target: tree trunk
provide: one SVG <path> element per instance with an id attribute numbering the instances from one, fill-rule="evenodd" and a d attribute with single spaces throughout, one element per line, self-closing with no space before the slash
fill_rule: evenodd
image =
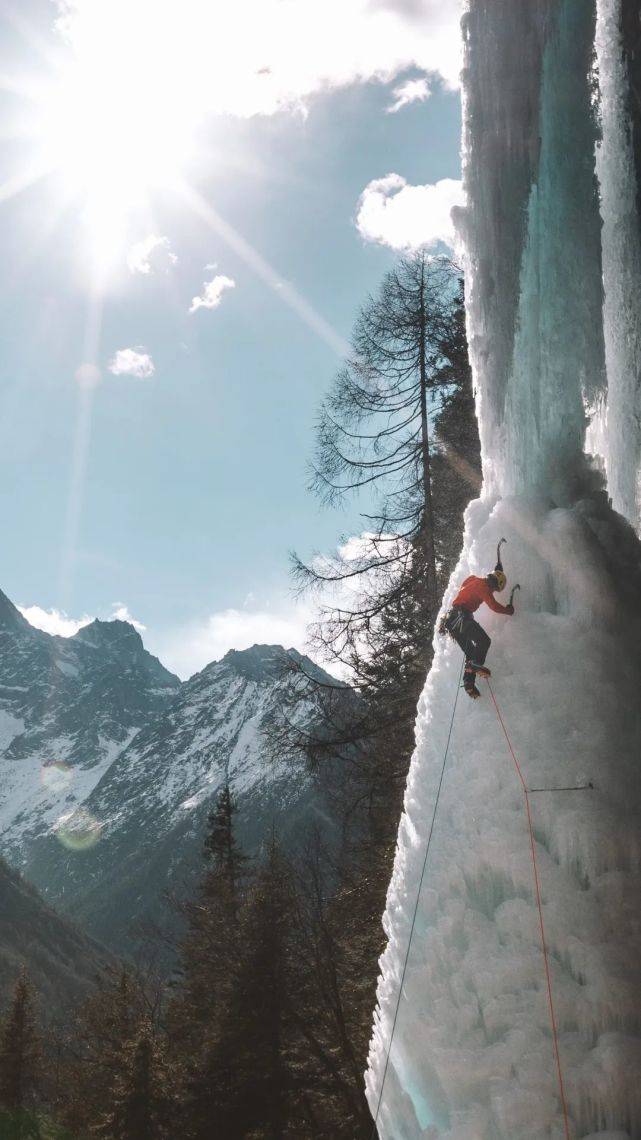
<path id="1" fill-rule="evenodd" d="M 422 263 L 420 282 L 420 320 L 419 343 L 421 427 L 421 450 L 422 478 L 424 505 L 420 538 L 424 556 L 427 600 L 430 616 L 435 617 L 437 606 L 437 583 L 431 474 L 429 429 L 427 403 L 426 322 L 424 268 Z"/>

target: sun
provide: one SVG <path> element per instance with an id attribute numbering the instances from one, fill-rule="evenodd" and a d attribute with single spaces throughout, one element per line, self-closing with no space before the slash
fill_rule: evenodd
<path id="1" fill-rule="evenodd" d="M 182 183 L 195 152 L 195 138 L 203 104 L 198 92 L 199 70 L 179 47 L 176 7 L 159 5 L 118 0 L 106 4 L 97 0 L 66 9 L 56 29 L 60 42 L 45 82 L 40 85 L 33 125 L 36 166 L 51 173 L 61 199 L 76 208 L 85 227 L 92 262 L 97 270 L 106 272 L 113 263 L 122 261 L 128 220 L 134 210 L 150 209 L 155 191 L 167 191 Z"/>

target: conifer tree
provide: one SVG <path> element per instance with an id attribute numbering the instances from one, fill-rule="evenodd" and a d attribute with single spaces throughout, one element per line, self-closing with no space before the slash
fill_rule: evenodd
<path id="1" fill-rule="evenodd" d="M 288 1016 L 288 942 L 292 907 L 291 873 L 276 838 L 272 837 L 264 864 L 257 871 L 247 897 L 242 922 L 242 947 L 237 975 L 219 1042 L 211 1058 L 212 1068 L 218 1072 L 218 1088 L 225 1136 L 237 1140 L 250 1136 L 256 1140 L 282 1140 L 285 1134 L 291 1088 L 286 1045 L 286 1028 Z"/>
<path id="2" fill-rule="evenodd" d="M 39 1070 L 41 1054 L 40 1041 L 36 1026 L 33 993 L 26 969 L 22 969 L 17 981 L 11 1004 L 0 1031 L 0 1109 L 18 1120 L 34 1103 L 38 1086 Z"/>
<path id="3" fill-rule="evenodd" d="M 238 958 L 238 914 L 247 859 L 237 844 L 234 831 L 237 809 L 234 796 L 226 784 L 218 794 L 216 805 L 208 818 L 208 832 L 204 842 L 204 854 L 207 866 L 195 899 L 181 908 L 187 921 L 187 931 L 180 950 L 181 984 L 171 1010 L 171 1020 L 174 1034 L 200 1037 L 211 1033 L 231 984 Z"/>
<path id="4" fill-rule="evenodd" d="M 148 1012 L 141 984 L 132 970 L 123 967 L 120 971 L 106 974 L 98 979 L 95 991 L 79 1010 L 71 1034 L 71 1055 L 67 1064 L 68 1097 L 64 1112 L 65 1123 L 74 1131 L 83 1136 L 96 1128 L 103 1122 L 113 1103 L 114 1091 L 122 1074 L 123 1052 L 129 1042 L 133 1041 Z"/>
<path id="5" fill-rule="evenodd" d="M 315 560 L 310 566 L 294 559 L 295 573 L 304 585 L 351 584 L 353 601 L 327 605 L 314 633 L 318 646 L 330 659 L 348 665 L 357 683 L 361 678 L 361 665 L 371 657 L 371 640 L 377 633 L 382 615 L 411 600 L 415 622 L 424 635 L 421 643 L 428 644 L 439 601 L 433 469 L 434 443 L 431 423 L 442 386 L 444 335 L 456 308 L 457 272 L 449 261 L 432 257 L 422 250 L 404 258 L 385 277 L 377 296 L 370 297 L 358 316 L 352 335 L 353 354 L 339 372 L 320 412 L 313 487 L 326 503 L 341 503 L 351 496 L 374 498 L 374 510 L 363 514 L 364 534 L 359 543 L 349 542 L 337 559 Z"/>
<path id="6" fill-rule="evenodd" d="M 376 961 L 363 953 L 363 944 L 353 935 L 368 921 L 362 911 L 362 896 L 344 891 L 344 905 L 339 906 L 331 861 L 320 843 L 315 842 L 307 850 L 298 876 L 291 934 L 292 947 L 288 992 L 295 995 L 295 1004 L 290 1010 L 289 1052 L 291 1068 L 295 1076 L 296 1097 L 304 1122 L 296 1134 L 331 1136 L 333 1140 L 372 1140 L 372 1121 L 365 1098 L 363 1078 L 364 1062 L 370 1031 Z M 371 998 L 366 1014 L 363 999 L 367 993 Z"/>
<path id="7" fill-rule="evenodd" d="M 125 1043 L 122 1052 L 121 1070 L 114 1085 L 111 1107 L 104 1122 L 98 1129 L 98 1134 L 105 1140 L 159 1140 L 173 1134 L 166 1067 L 162 1062 L 160 1049 L 154 1038 L 153 1029 L 149 1022 L 145 1021 L 131 1041 Z"/>
<path id="8" fill-rule="evenodd" d="M 378 296 L 370 298 L 357 319 L 353 335 L 354 355 L 340 372 L 322 409 L 317 434 L 315 490 L 329 503 L 376 489 L 376 513 L 363 515 L 367 534 L 344 545 L 338 559 L 317 559 L 308 567 L 295 558 L 294 571 L 303 586 L 340 588 L 338 600 L 322 602 L 320 617 L 311 630 L 311 643 L 320 655 L 349 668 L 349 679 L 363 699 L 344 714 L 347 702 L 310 679 L 308 686 L 327 715 L 305 735 L 292 709 L 284 709 L 274 725 L 275 748 L 306 751 L 313 763 L 336 761 L 355 777 L 344 784 L 350 807 L 367 804 L 371 824 L 378 802 L 387 821 L 396 823 L 400 794 L 412 746 L 416 704 L 431 661 L 435 620 L 443 591 L 461 548 L 464 508 L 480 486 L 480 450 L 466 338 L 463 286 L 454 264 L 419 251 L 403 259 L 385 278 Z"/>
<path id="9" fill-rule="evenodd" d="M 232 903 L 237 903 L 236 892 L 247 861 L 235 838 L 235 818 L 238 808 L 229 784 L 225 784 L 218 794 L 215 809 L 208 815 L 208 824 L 209 828 L 204 845 L 205 856 L 212 858 L 216 873 L 224 878 L 228 884 Z"/>
<path id="10" fill-rule="evenodd" d="M 233 1052 L 230 1036 L 230 1006 L 237 981 L 242 949 L 241 927 L 243 904 L 248 879 L 247 860 L 235 838 L 236 803 L 230 788 L 226 786 L 219 792 L 215 808 L 210 814 L 203 853 L 206 860 L 206 869 L 194 900 L 181 907 L 187 922 L 187 930 L 180 949 L 179 977 L 175 995 L 169 1010 L 169 1028 L 171 1047 L 180 1056 L 182 1117 L 186 1134 L 196 1140 L 208 1140 L 212 1135 L 231 1136 L 228 1106 L 236 1104 L 235 1087 L 236 1077 L 230 1060 Z M 213 1120 L 220 1132 L 212 1133 Z"/>

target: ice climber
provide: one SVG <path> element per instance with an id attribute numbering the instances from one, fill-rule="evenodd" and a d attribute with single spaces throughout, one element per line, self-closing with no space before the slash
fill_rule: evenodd
<path id="1" fill-rule="evenodd" d="M 483 666 L 491 643 L 490 637 L 472 616 L 483 602 L 495 612 L 510 616 L 514 614 L 513 603 L 503 606 L 493 595 L 504 590 L 507 581 L 501 561 L 499 544 L 495 569 L 485 577 L 470 576 L 463 583 L 442 623 L 442 631 L 449 633 L 465 653 L 465 666 L 463 676 L 464 689 L 473 700 L 481 695 L 476 685 L 476 674 L 490 676 L 489 670 Z"/>

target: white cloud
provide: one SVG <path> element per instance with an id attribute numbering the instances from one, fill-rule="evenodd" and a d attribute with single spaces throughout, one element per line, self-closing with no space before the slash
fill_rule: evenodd
<path id="1" fill-rule="evenodd" d="M 387 113 L 396 113 L 405 107 L 415 102 L 422 102 L 427 100 L 431 94 L 430 84 L 426 78 L 417 78 L 408 80 L 394 88 L 393 93 L 394 101 L 387 109 Z"/>
<path id="2" fill-rule="evenodd" d="M 130 613 L 126 604 L 119 602 L 114 602 L 112 605 L 111 619 L 127 622 L 133 626 L 139 633 L 143 633 L 147 627 L 142 623 L 134 618 Z"/>
<path id="3" fill-rule="evenodd" d="M 80 619 L 71 618 L 65 613 L 54 608 L 47 610 L 37 605 L 25 606 L 19 604 L 17 608 L 31 625 L 50 634 L 65 637 L 72 637 L 78 630 L 91 623 L 92 617 L 86 616 Z"/>
<path id="4" fill-rule="evenodd" d="M 199 308 L 213 309 L 217 308 L 221 302 L 223 294 L 226 290 L 234 289 L 237 283 L 232 279 L 223 275 L 217 275 L 210 281 L 204 283 L 202 295 L 193 297 L 189 312 L 194 314 Z"/>
<path id="5" fill-rule="evenodd" d="M 154 375 L 155 367 L 152 358 L 147 352 L 131 348 L 126 348 L 117 351 L 109 363 L 109 371 L 116 375 L 130 375 L 138 379 L 149 379 Z"/>
<path id="6" fill-rule="evenodd" d="M 177 263 L 177 256 L 172 252 L 169 238 L 155 234 L 151 234 L 131 246 L 127 254 L 127 264 L 130 272 L 145 275 L 149 275 L 153 270 L 167 272 L 170 266 Z"/>
<path id="7" fill-rule="evenodd" d="M 353 578 L 334 584 L 328 583 L 306 600 L 294 600 L 289 597 L 277 597 L 268 602 L 258 602 L 254 591 L 247 592 L 242 608 L 231 607 L 216 611 L 201 620 L 156 634 L 152 630 L 147 640 L 162 662 L 180 677 L 187 678 L 213 661 L 218 660 L 230 649 L 244 649 L 256 644 L 278 644 L 287 649 L 293 647 L 304 653 L 308 652 L 307 638 L 309 627 L 318 620 L 323 607 L 353 608 L 356 595 L 363 589 L 364 581 Z M 335 558 L 318 555 L 312 563 L 318 573 L 331 577 L 340 562 L 359 562 L 376 553 L 391 554 L 396 540 L 390 535 L 377 536 L 370 532 L 364 532 L 347 538 L 337 546 Z M 320 660 L 319 664 L 332 674 L 348 680 L 347 670 L 339 665 Z M 374 570 L 370 582 L 375 580 Z"/>
<path id="8" fill-rule="evenodd" d="M 159 108 L 173 131 L 178 89 L 185 131 L 199 114 L 226 113 L 242 116 L 271 114 L 283 108 L 298 109 L 317 92 L 372 80 L 390 82 L 409 67 L 440 74 L 450 86 L 457 86 L 461 62 L 460 0 L 260 0 L 235 0 L 234 4 L 215 4 L 208 0 L 109 0 L 57 0 L 64 17 L 58 26 L 87 67 L 108 58 L 109 74 L 145 92 L 152 107 Z M 167 75 L 176 78 L 177 84 L 167 82 Z"/>
<path id="9" fill-rule="evenodd" d="M 386 245 L 396 250 L 406 250 L 436 246 L 440 241 L 452 247 L 455 243 L 455 231 L 451 215 L 453 207 L 465 204 L 461 181 L 451 179 L 444 179 L 434 184 L 411 186 L 398 174 L 390 173 L 386 177 L 370 182 L 359 199 L 356 223 L 359 231 L 366 240 Z"/>
<path id="10" fill-rule="evenodd" d="M 69 617 L 66 613 L 55 608 L 45 609 L 37 605 L 26 606 L 18 605 L 18 609 L 31 625 L 50 634 L 67 638 L 72 637 L 81 629 L 94 621 L 94 617 L 86 615 L 79 619 Z M 146 630 L 145 625 L 135 619 L 131 614 L 126 604 L 119 602 L 113 602 L 111 608 L 112 612 L 107 620 L 117 620 L 129 622 L 140 634 Z"/>
<path id="11" fill-rule="evenodd" d="M 255 644 L 277 644 L 305 652 L 307 628 L 313 617 L 313 611 L 303 603 L 283 603 L 276 608 L 230 608 L 214 612 L 201 622 L 195 622 L 154 638 L 154 650 L 166 666 L 183 678 L 189 677 L 212 661 L 219 660 L 230 649 L 246 649 Z"/>

